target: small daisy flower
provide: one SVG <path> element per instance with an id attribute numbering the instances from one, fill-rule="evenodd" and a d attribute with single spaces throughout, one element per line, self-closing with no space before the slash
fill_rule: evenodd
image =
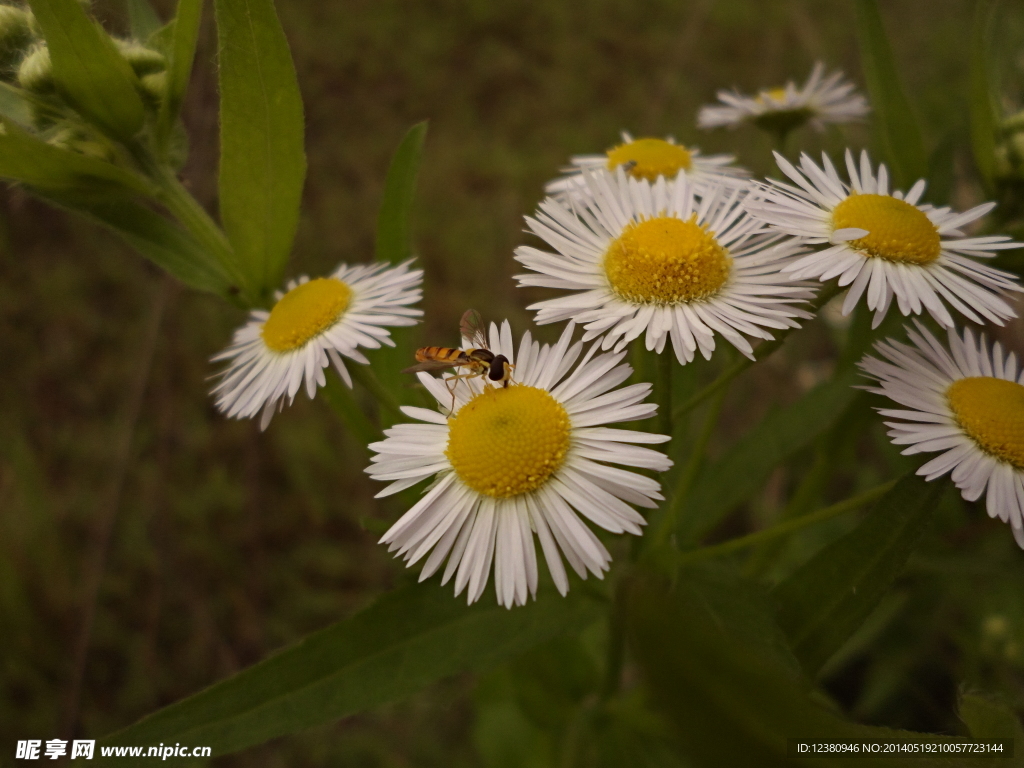
<path id="1" fill-rule="evenodd" d="M 329 277 L 311 279 L 305 276 L 287 283 L 286 292 L 275 292 L 276 302 L 271 311 L 253 310 L 247 323 L 236 331 L 231 345 L 212 359 L 231 361 L 213 390 L 218 408 L 230 418 L 253 418 L 262 408 L 261 429 L 266 429 L 275 411 L 292 402 L 304 380 L 307 394 L 312 399 L 318 386 L 327 384 L 323 369 L 331 363 L 348 386 L 353 384 L 341 356 L 363 364 L 369 363 L 358 348 L 378 348 L 383 344 L 393 346 L 387 326 L 412 326 L 423 311 L 408 306 L 421 298 L 422 270 L 409 270 L 409 262 L 393 267 L 385 262 L 349 266 L 343 264 Z"/>
<path id="2" fill-rule="evenodd" d="M 697 349 L 708 359 L 715 348 L 716 332 L 750 358 L 754 350 L 746 337 L 773 339 L 767 328 L 782 329 L 799 327 L 795 319 L 811 316 L 793 305 L 813 297 L 813 291 L 778 272 L 800 251 L 798 243 L 768 230 L 746 213 L 741 202 L 746 189 L 727 184 L 699 188 L 684 174 L 669 182 L 660 176 L 655 183 L 626 176 L 620 167 L 614 175 L 606 171 L 584 172 L 588 193 L 568 201 L 550 197 L 543 201 L 535 217 L 527 217 L 528 228 L 558 252 L 554 254 L 524 245 L 516 250 L 516 260 L 538 274 L 517 275 L 520 286 L 537 286 L 570 290 L 570 295 L 533 304 L 539 325 L 573 319 L 586 327 L 585 342 L 606 333 L 602 346 L 618 351 L 646 331 L 646 348 L 661 353 L 669 337 L 680 365 L 692 360 Z"/>
<path id="3" fill-rule="evenodd" d="M 925 180 L 918 180 L 907 193 L 889 191 L 888 172 L 883 163 L 874 175 L 867 153 L 862 151 L 859 170 L 849 149 L 845 157 L 850 183 L 844 183 L 825 154 L 822 169 L 803 153 L 799 170 L 776 152 L 778 166 L 797 186 L 773 181 L 748 198 L 746 205 L 751 214 L 782 232 L 802 238 L 804 242 L 830 245 L 783 267 L 795 279 L 814 278 L 823 281 L 838 277 L 840 286 L 850 285 L 842 310 L 846 316 L 865 294 L 868 308 L 875 311 L 873 328 L 883 321 L 894 296 L 903 315 L 920 314 L 923 307 L 944 327 L 954 326 L 944 301 L 974 322 L 990 321 L 999 325 L 1016 314 L 999 293 L 1022 290 L 1012 275 L 974 260 L 993 256 L 995 251 L 1022 247 L 1005 236 L 966 237 L 960 228 L 990 212 L 996 203 L 985 203 L 962 213 L 918 203 L 925 189 Z"/>
<path id="4" fill-rule="evenodd" d="M 798 88 L 791 80 L 785 87 L 762 90 L 756 97 L 745 96 L 736 91 L 721 90 L 716 94 L 721 104 L 702 107 L 698 115 L 698 127 L 705 129 L 720 127 L 734 128 L 748 121 L 765 130 L 782 135 L 807 123 L 819 131 L 823 131 L 826 124 L 854 122 L 863 119 L 870 110 L 866 100 L 844 76 L 842 72 L 837 70 L 825 77 L 823 63 L 817 62 L 803 88 Z"/>
<path id="5" fill-rule="evenodd" d="M 634 179 L 645 179 L 653 183 L 660 175 L 671 181 L 682 171 L 697 183 L 707 182 L 711 183 L 733 180 L 741 182 L 749 175 L 745 169 L 732 165 L 735 158 L 730 155 L 701 156 L 699 148 L 680 145 L 671 136 L 665 139 L 651 138 L 634 139 L 625 130 L 622 134 L 623 143 L 608 150 L 605 154 L 581 155 L 573 156 L 570 160 L 570 165 L 562 169 L 564 176 L 546 184 L 545 190 L 548 195 L 560 195 L 572 192 L 586 193 L 587 187 L 582 174 L 587 170 L 607 169 L 613 171 L 621 166 Z"/>
<path id="6" fill-rule="evenodd" d="M 455 410 L 451 417 L 423 408 L 403 407 L 405 414 L 424 423 L 400 424 L 386 431 L 387 439 L 369 446 L 376 452 L 367 471 L 375 480 L 392 481 L 377 497 L 390 495 L 431 477 L 436 477 L 426 494 L 380 539 L 412 565 L 428 555 L 420 575 L 421 582 L 436 572 L 447 559 L 442 585 L 454 577 L 456 596 L 466 590 L 468 603 L 476 602 L 486 586 L 493 562 L 497 599 L 502 606 L 523 605 L 537 591 L 538 571 L 534 539 L 536 535 L 557 589 L 565 596 L 569 586 L 562 556 L 584 580 L 589 572 L 602 579 L 611 555 L 581 517 L 610 532 L 640 534 L 645 520 L 630 504 L 653 509 L 663 498 L 656 480 L 612 466 L 616 464 L 665 472 L 673 463 L 661 453 L 632 444 L 666 442 L 670 437 L 604 426 L 653 416 L 658 406 L 642 403 L 652 387 L 647 382 L 615 389 L 631 375 L 630 365 L 620 364 L 624 354 L 595 354 L 596 344 L 580 360 L 583 342 L 570 343 L 574 327 L 569 323 L 556 345 L 541 345 L 525 333 L 516 357 L 508 321 L 499 329 L 492 323 L 488 348 L 513 362 L 515 382 L 499 388 L 481 379 L 437 379 L 422 371 L 417 376 L 447 414 L 455 393 Z"/>
<path id="7" fill-rule="evenodd" d="M 897 421 L 885 422 L 894 444 L 910 446 L 903 451 L 905 455 L 942 452 L 916 471 L 930 481 L 951 471 L 953 480 L 965 500 L 974 501 L 987 491 L 986 503 L 989 516 L 1010 523 L 1017 544 L 1024 549 L 1024 376 L 1013 353 L 1005 354 L 997 341 L 991 349 L 983 335 L 977 342 L 968 328 L 961 339 L 954 329 L 948 330 L 948 350 L 915 319 L 916 331 L 907 329 L 913 346 L 889 339 L 874 346 L 883 359 L 865 357 L 860 365 L 865 374 L 878 381 L 880 386 L 867 389 L 895 401 L 906 409 L 879 409 L 879 414 Z"/>

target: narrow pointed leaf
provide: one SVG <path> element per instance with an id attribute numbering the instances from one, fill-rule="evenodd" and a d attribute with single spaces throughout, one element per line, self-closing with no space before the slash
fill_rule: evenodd
<path id="1" fill-rule="evenodd" d="M 86 201 L 62 198 L 59 194 L 44 195 L 45 199 L 83 215 L 116 233 L 143 256 L 189 287 L 223 296 L 228 294 L 230 283 L 216 262 L 200 244 L 186 232 L 159 214 L 130 200 L 124 199 L 108 201 Z"/>
<path id="2" fill-rule="evenodd" d="M 7 83 L 0 82 L 0 115 L 13 121 L 21 126 L 30 126 L 32 122 L 32 115 L 28 101 L 24 92 L 20 89 Z"/>
<path id="3" fill-rule="evenodd" d="M 834 421 L 852 401 L 858 392 L 852 388 L 858 376 L 850 370 L 813 389 L 792 405 L 774 409 L 720 458 L 702 472 L 680 511 L 677 535 L 682 542 L 694 542 L 704 536 L 740 504 L 748 499 L 762 487 L 774 468 L 808 445 Z"/>
<path id="4" fill-rule="evenodd" d="M 777 586 L 773 592 L 778 608 L 778 621 L 788 637 L 794 652 L 809 673 L 814 674 L 854 633 L 877 605 L 904 566 L 926 526 L 931 522 L 936 504 L 946 486 L 945 481 L 927 482 L 914 474 L 906 476 L 882 498 L 854 530 L 826 547 Z"/>
<path id="5" fill-rule="evenodd" d="M 74 191 L 82 195 L 99 198 L 112 193 L 120 194 L 131 193 L 143 195 L 151 194 L 152 190 L 146 181 L 125 170 L 98 158 L 55 147 L 29 133 L 10 120 L 0 118 L 0 176 L 46 190 L 58 190 L 67 193 Z"/>
<path id="6" fill-rule="evenodd" d="M 162 27 L 162 23 L 149 0 L 126 0 L 129 19 L 130 29 L 133 37 L 140 42 L 145 42 Z"/>
<path id="7" fill-rule="evenodd" d="M 873 110 L 873 120 L 883 153 L 883 159 L 890 168 L 897 188 L 906 189 L 918 179 L 927 176 L 927 155 L 918 123 L 900 80 L 891 47 L 885 32 L 877 0 L 856 0 L 856 21 L 863 70 Z"/>
<path id="8" fill-rule="evenodd" d="M 178 119 L 191 76 L 202 14 L 203 0 L 179 0 L 173 28 L 173 33 L 169 49 L 165 96 L 161 102 L 157 125 L 157 133 L 161 148 L 165 150 L 175 123 Z"/>
<path id="9" fill-rule="evenodd" d="M 415 189 L 428 123 L 424 121 L 412 126 L 404 136 L 393 157 L 386 178 L 383 198 L 378 216 L 375 252 L 376 259 L 398 264 L 412 256 L 411 225 L 411 212 L 415 193 Z"/>
<path id="10" fill-rule="evenodd" d="M 970 128 L 972 149 L 976 166 L 987 190 L 992 191 L 995 162 L 995 151 L 997 128 L 999 119 L 998 94 L 992 60 L 993 36 L 998 0 L 977 0 L 971 42 L 970 65 Z"/>
<path id="11" fill-rule="evenodd" d="M 667 718 L 683 758 L 695 768 L 730 766 L 786 767 L 796 765 L 813 767 L 850 765 L 848 758 L 814 757 L 794 760 L 788 756 L 788 738 L 830 739 L 930 742 L 949 742 L 957 740 L 944 735 L 915 733 L 861 725 L 848 721 L 811 698 L 812 683 L 801 674 L 771 618 L 771 607 L 756 585 L 722 569 L 686 568 L 671 583 L 656 576 L 643 575 L 632 578 L 627 587 L 627 637 L 634 656 L 650 688 L 652 701 Z M 991 760 L 960 756 L 953 758 L 917 757 L 909 764 L 905 757 L 876 756 L 868 764 L 881 768 L 898 768 L 910 764 L 923 768 L 980 768 L 993 764 Z"/>
<path id="12" fill-rule="evenodd" d="M 595 603 L 578 592 L 562 599 L 552 588 L 525 607 L 508 610 L 487 599 L 469 607 L 436 583 L 426 583 L 395 590 L 358 615 L 315 633 L 270 658 L 191 697 L 170 706 L 103 740 L 100 744 L 187 743 L 210 745 L 215 757 L 400 699 L 446 676 L 489 666 L 564 632 L 582 630 L 600 614 Z"/>
<path id="13" fill-rule="evenodd" d="M 221 111 L 220 209 L 222 222 L 254 293 L 267 297 L 280 282 L 296 232 L 306 167 L 302 103 L 292 58 L 272 0 L 214 0 L 218 32 Z"/>
<path id="14" fill-rule="evenodd" d="M 42 30 L 49 48 L 56 84 L 64 98 L 84 116 L 106 133 L 123 140 L 132 138 L 141 129 L 144 118 L 144 107 L 137 89 L 138 81 L 128 63 L 120 54 L 111 38 L 90 18 L 77 0 L 30 0 L 29 4 Z"/>

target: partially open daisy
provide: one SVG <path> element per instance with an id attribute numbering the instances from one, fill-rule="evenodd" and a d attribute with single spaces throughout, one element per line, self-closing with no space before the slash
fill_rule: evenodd
<path id="1" fill-rule="evenodd" d="M 930 481 L 950 471 L 965 500 L 974 501 L 987 491 L 986 501 L 988 514 L 1010 524 L 1018 545 L 1024 548 L 1024 372 L 1019 371 L 1015 354 L 1005 354 L 997 341 L 991 350 L 983 335 L 977 342 L 968 328 L 962 338 L 952 329 L 948 331 L 948 350 L 916 320 L 916 331 L 908 330 L 913 346 L 889 339 L 874 346 L 884 360 L 866 356 L 860 365 L 866 375 L 878 380 L 880 386 L 868 389 L 891 399 L 906 409 L 879 409 L 879 414 L 897 421 L 885 422 L 895 445 L 908 445 L 903 454 L 942 452 L 916 471 Z"/>
<path id="2" fill-rule="evenodd" d="M 527 331 L 515 356 L 510 326 L 506 320 L 500 329 L 491 325 L 489 348 L 514 363 L 515 381 L 507 387 L 494 387 L 480 378 L 453 381 L 417 374 L 446 415 L 455 391 L 455 409 L 452 417 L 422 408 L 404 407 L 405 414 L 424 423 L 398 425 L 386 431 L 387 439 L 369 446 L 377 453 L 367 471 L 374 479 L 392 482 L 378 496 L 387 496 L 436 475 L 435 480 L 423 497 L 380 539 L 412 565 L 427 557 L 420 576 L 421 581 L 435 573 L 447 559 L 442 585 L 455 576 L 455 595 L 466 589 L 469 604 L 477 600 L 486 586 L 493 562 L 497 599 L 503 606 L 523 605 L 538 587 L 538 569 L 533 535 L 538 538 L 554 584 L 564 596 L 569 586 L 562 555 L 584 580 L 589 572 L 602 579 L 611 555 L 581 518 L 614 533 L 640 534 L 646 520 L 628 504 L 652 508 L 663 498 L 656 480 L 612 466 L 616 464 L 665 472 L 672 462 L 662 454 L 632 443 L 660 444 L 670 437 L 603 426 L 650 417 L 658 406 L 642 403 L 652 387 L 644 382 L 617 389 L 632 373 L 619 354 L 596 355 L 593 345 L 579 363 L 583 342 L 571 343 L 573 327 L 570 323 L 555 346 L 538 344 Z"/>
<path id="3" fill-rule="evenodd" d="M 393 346 L 387 326 L 413 326 L 423 311 L 409 307 L 421 297 L 422 270 L 409 270 L 409 262 L 393 267 L 385 262 L 357 265 L 342 265 L 330 276 L 311 280 L 306 275 L 288 283 L 285 292 L 276 292 L 276 302 L 270 311 L 253 310 L 247 323 L 236 331 L 231 345 L 212 359 L 231 361 L 213 390 L 218 408 L 231 418 L 251 418 L 262 410 L 261 429 L 266 429 L 275 411 L 292 402 L 304 379 L 307 396 L 313 398 L 317 387 L 327 384 L 323 369 L 331 363 L 348 386 L 353 384 L 341 356 L 364 364 L 369 362 L 357 348 L 378 348 L 383 344 Z"/>
<path id="4" fill-rule="evenodd" d="M 682 172 L 698 183 L 735 180 L 740 181 L 749 175 L 746 170 L 732 164 L 735 158 L 730 155 L 702 156 L 698 148 L 676 144 L 674 138 L 645 138 L 635 139 L 625 131 L 621 133 L 623 142 L 602 154 L 572 156 L 570 165 L 562 169 L 563 176 L 548 183 L 544 189 L 548 195 L 559 195 L 572 191 L 585 193 L 587 188 L 583 175 L 584 170 L 607 169 L 613 171 L 621 167 L 634 179 L 645 179 L 653 183 L 660 175 L 670 180 Z"/>
<path id="5" fill-rule="evenodd" d="M 698 115 L 698 127 L 706 129 L 721 127 L 734 128 L 745 122 L 750 122 L 763 129 L 778 134 L 784 134 L 807 123 L 821 132 L 828 123 L 845 123 L 861 120 L 870 111 L 866 99 L 855 91 L 855 86 L 845 79 L 842 71 L 835 71 L 826 77 L 823 63 L 817 62 L 803 87 L 798 87 L 791 81 L 783 87 L 762 90 L 755 96 L 745 96 L 736 91 L 720 90 L 717 94 L 720 104 L 703 106 Z"/>
<path id="6" fill-rule="evenodd" d="M 750 213 L 778 230 L 804 239 L 806 243 L 829 244 L 825 248 L 795 261 L 783 268 L 795 279 L 815 278 L 824 281 L 838 277 L 839 286 L 850 286 L 842 311 L 846 316 L 865 294 L 868 308 L 875 311 L 874 327 L 881 322 L 895 296 L 902 315 L 919 314 L 924 307 L 944 327 L 954 325 L 944 301 L 974 322 L 990 321 L 999 325 L 1016 314 L 1000 294 L 1022 290 L 1012 275 L 978 262 L 973 257 L 992 257 L 995 251 L 1022 247 L 1005 236 L 966 237 L 960 228 L 988 213 L 996 204 L 986 203 L 959 214 L 946 207 L 917 204 L 925 190 L 925 180 L 918 180 L 907 193 L 889 191 L 888 172 L 883 163 L 874 174 L 867 153 L 862 151 L 859 170 L 849 149 L 845 157 L 850 183 L 843 182 L 825 154 L 821 169 L 804 153 L 799 170 L 777 153 L 775 158 L 780 168 L 797 186 L 773 181 L 748 198 L 746 205 Z"/>
<path id="7" fill-rule="evenodd" d="M 801 251 L 797 242 L 771 232 L 747 214 L 741 204 L 745 189 L 734 185 L 696 186 L 686 175 L 667 182 L 662 176 L 654 183 L 627 177 L 620 167 L 614 175 L 606 171 L 584 172 L 588 193 L 572 200 L 544 199 L 536 216 L 527 218 L 528 228 L 558 251 L 554 254 L 524 245 L 516 250 L 517 261 L 538 274 L 517 275 L 520 285 L 567 289 L 575 293 L 534 304 L 539 325 L 573 319 L 586 327 L 585 341 L 606 333 L 602 348 L 619 350 L 646 331 L 646 349 L 662 352 L 669 337 L 680 364 L 691 361 L 697 349 L 708 359 L 715 348 L 716 332 L 748 356 L 754 354 L 746 336 L 773 339 L 768 329 L 798 328 L 797 319 L 811 316 L 794 305 L 812 297 L 814 292 L 778 272 Z"/>

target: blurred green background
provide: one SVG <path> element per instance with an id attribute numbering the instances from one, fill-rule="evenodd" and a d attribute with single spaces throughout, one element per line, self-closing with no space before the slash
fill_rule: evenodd
<path id="1" fill-rule="evenodd" d="M 255 423 L 226 422 L 211 407 L 208 358 L 224 346 L 244 315 L 216 299 L 182 290 L 105 232 L 6 187 L 0 195 L 0 743 L 5 753 L 17 739 L 57 737 L 73 723 L 87 737 L 100 736 L 262 658 L 278 647 L 353 612 L 406 576 L 375 541 L 400 509 L 373 502 L 363 447 L 347 435 L 323 401 L 300 398 L 261 435 Z M 731 152 L 756 173 L 772 173 L 769 140 L 749 130 L 697 134 L 694 115 L 723 86 L 749 91 L 805 77 L 816 59 L 860 79 L 851 2 L 736 0 L 594 0 L 572 3 L 359 0 L 279 2 L 305 99 L 309 173 L 291 274 L 320 274 L 338 262 L 371 259 L 378 204 L 390 155 L 410 123 L 430 119 L 415 218 L 415 244 L 426 273 L 424 343 L 453 343 L 458 315 L 473 306 L 524 328 L 527 303 L 545 294 L 514 289 L 513 248 L 527 240 L 522 219 L 540 200 L 543 185 L 573 153 L 598 152 L 616 143 L 620 129 L 695 143 L 705 152 Z M 881 659 L 856 648 L 832 668 L 832 692 L 859 719 L 901 727 L 947 729 L 957 680 L 982 679 L 1022 701 L 1024 567 L 1007 531 L 975 506 L 960 537 L 981 543 L 958 561 L 919 561 L 907 576 L 927 598 L 908 607 L 899 589 L 876 622 Z M 213 761 L 218 765 L 526 766 L 515 707 L 499 695 L 508 673 L 499 669 L 480 686 L 469 676 L 445 682 L 407 702 Z M 980 201 L 966 146 L 967 41 L 974 4 L 957 0 L 888 0 L 882 8 L 897 60 L 931 145 L 953 147 L 949 190 L 957 205 Z M 811 386 L 832 363 L 831 337 L 818 323 L 796 336 L 792 349 L 734 387 L 717 450 L 767 410 Z M 185 116 L 192 151 L 183 176 L 198 198 L 211 205 L 216 188 L 217 126 L 213 20 L 207 17 Z M 1000 32 L 1007 111 L 1020 108 L 1024 14 L 1017 3 L 1003 3 Z M 760 499 L 734 516 L 732 534 L 769 518 L 791 486 L 786 474 L 773 476 Z M 812 151 L 870 146 L 870 127 L 796 136 L 793 145 Z M 875 419 L 866 428 L 864 451 L 844 457 L 851 478 L 881 454 L 897 465 Z M 80 641 L 88 585 L 101 578 L 90 646 L 83 656 Z M 125 30 L 123 9 L 113 0 L 95 6 L 110 29 Z M 1024 348 L 1019 322 L 1001 334 L 1012 347 Z M 170 3 L 155 3 L 167 19 Z"/>

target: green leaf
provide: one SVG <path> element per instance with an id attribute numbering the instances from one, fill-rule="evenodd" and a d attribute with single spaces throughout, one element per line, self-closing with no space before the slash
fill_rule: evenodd
<path id="1" fill-rule="evenodd" d="M 959 715 L 967 726 L 972 737 L 976 739 L 1013 739 L 1015 749 L 1013 758 L 992 760 L 993 767 L 1004 766 L 1018 768 L 1024 768 L 1024 731 L 1020 720 L 1011 708 L 988 697 L 978 694 L 968 693 L 961 696 Z"/>
<path id="2" fill-rule="evenodd" d="M 993 37 L 998 0 L 978 0 L 975 9 L 971 41 L 970 64 L 970 102 L 969 107 L 971 142 L 975 163 L 986 189 L 992 192 L 995 167 L 995 149 L 999 120 L 998 93 L 992 61 Z"/>
<path id="3" fill-rule="evenodd" d="M 157 123 L 157 138 L 161 151 L 166 151 L 174 126 L 179 116 L 181 108 L 190 80 L 198 37 L 203 5 L 202 0 L 179 0 L 177 11 L 173 24 L 173 35 L 169 48 L 165 95 L 161 102 Z"/>
<path id="4" fill-rule="evenodd" d="M 737 506 L 761 488 L 775 467 L 809 444 L 839 416 L 857 394 L 851 386 L 857 382 L 857 374 L 849 371 L 813 389 L 792 405 L 771 410 L 763 419 L 717 461 L 706 468 L 696 482 L 680 513 L 677 535 L 682 542 L 694 542 L 703 537 Z"/>
<path id="5" fill-rule="evenodd" d="M 4 82 L 0 82 L 0 115 L 26 127 L 32 125 L 32 115 L 29 103 L 21 89 Z"/>
<path id="6" fill-rule="evenodd" d="M 415 187 L 428 125 L 427 120 L 412 126 L 406 133 L 393 156 L 386 178 L 383 198 L 378 216 L 375 251 L 375 258 L 397 264 L 411 257 L 412 253 L 411 228 L 411 213 L 415 192 Z"/>
<path id="7" fill-rule="evenodd" d="M 230 282 L 210 255 L 192 236 L 152 210 L 126 199 L 103 202 L 92 202 L 62 198 L 58 195 L 51 194 L 43 196 L 53 203 L 77 212 L 115 232 L 147 259 L 190 287 L 224 296 L 228 295 Z"/>
<path id="8" fill-rule="evenodd" d="M 924 178 L 927 172 L 927 158 L 920 129 L 899 78 L 891 47 L 886 35 L 876 0 L 856 0 L 856 20 L 863 70 L 869 93 L 873 112 L 873 122 L 879 137 L 885 161 L 891 170 L 895 188 L 908 189 L 917 179 Z"/>
<path id="9" fill-rule="evenodd" d="M 673 726 L 673 735 L 688 766 L 716 768 L 723 766 L 846 766 L 847 759 L 807 758 L 795 762 L 786 755 L 788 738 L 950 742 L 950 737 L 864 726 L 848 722 L 835 710 L 825 706 L 788 652 L 779 628 L 772 622 L 770 605 L 756 585 L 723 569 L 685 568 L 672 583 L 651 574 L 634 577 L 627 585 L 627 635 L 631 649 L 651 690 L 651 697 Z M 924 768 L 956 765 L 977 768 L 992 764 L 990 760 L 969 758 L 946 759 L 918 758 L 912 764 Z M 869 761 L 872 766 L 899 768 L 908 764 L 904 758 L 877 757 Z"/>
<path id="10" fill-rule="evenodd" d="M 43 190 L 58 191 L 66 194 L 75 193 L 81 196 L 97 199 L 112 195 L 136 194 L 151 195 L 153 190 L 145 180 L 104 160 L 57 147 L 49 144 L 24 130 L 11 120 L 0 118 L 0 176 L 28 184 Z"/>
<path id="11" fill-rule="evenodd" d="M 161 28 L 162 23 L 149 0 L 126 0 L 130 29 L 133 37 L 140 42 L 144 43 L 149 40 L 151 36 Z"/>
<path id="12" fill-rule="evenodd" d="M 296 231 L 306 169 L 303 108 L 291 55 L 272 0 L 214 0 L 218 32 L 221 111 L 220 210 L 222 222 L 252 289 L 266 298 L 280 283 Z"/>
<path id="13" fill-rule="evenodd" d="M 789 638 L 791 647 L 809 673 L 815 674 L 858 628 L 877 605 L 905 564 L 925 528 L 931 521 L 938 499 L 946 487 L 945 481 L 928 482 L 910 473 L 880 500 L 862 522 L 851 532 L 823 549 L 776 587 L 772 594 L 778 605 L 778 622 Z"/>
<path id="14" fill-rule="evenodd" d="M 394 701 L 458 672 L 483 669 L 564 632 L 579 631 L 596 619 L 597 605 L 580 591 L 562 599 L 552 588 L 525 607 L 508 610 L 487 599 L 469 607 L 434 581 L 395 590 L 358 615 L 315 633 L 266 660 L 191 697 L 170 706 L 103 740 L 99 744 L 190 743 L 209 745 L 218 756 Z"/>
<path id="15" fill-rule="evenodd" d="M 81 114 L 108 134 L 122 140 L 131 139 L 143 126 L 144 106 L 137 90 L 138 81 L 128 63 L 120 54 L 111 38 L 89 17 L 78 0 L 28 0 L 42 30 L 49 48 L 56 84 L 64 98 Z"/>

